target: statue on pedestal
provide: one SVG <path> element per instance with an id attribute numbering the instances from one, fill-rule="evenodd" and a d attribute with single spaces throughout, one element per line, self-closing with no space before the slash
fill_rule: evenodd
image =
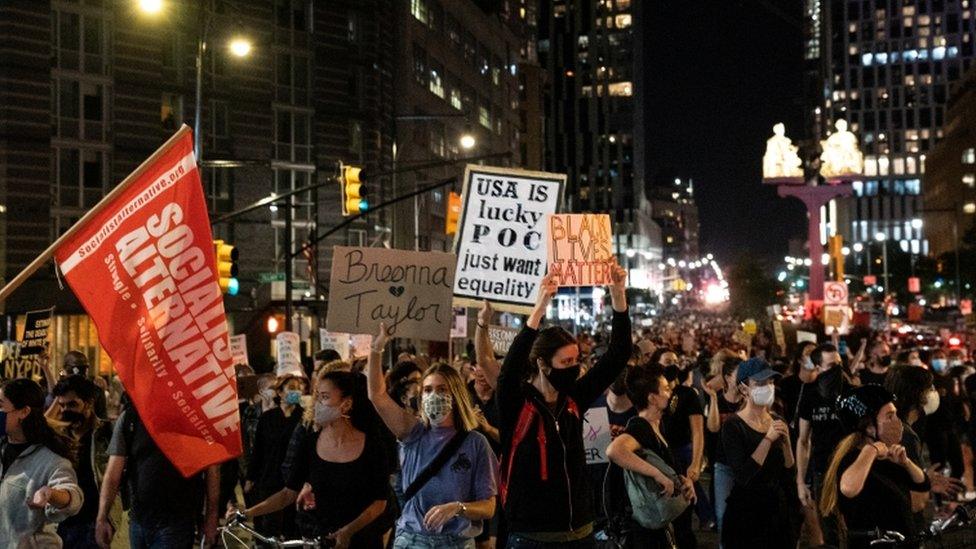
<path id="1" fill-rule="evenodd" d="M 785 126 L 781 122 L 773 126 L 774 135 L 767 140 L 766 151 L 763 158 L 763 180 L 787 181 L 792 180 L 803 181 L 802 161 L 798 155 L 798 147 L 793 145 L 790 139 L 785 136 Z"/>
<path id="2" fill-rule="evenodd" d="M 845 120 L 841 119 L 835 122 L 836 132 L 828 136 L 826 140 L 821 141 L 822 150 L 820 174 L 828 180 L 838 180 L 851 177 L 859 177 L 863 171 L 863 155 L 859 149 L 856 137 L 848 129 L 848 125 Z"/>

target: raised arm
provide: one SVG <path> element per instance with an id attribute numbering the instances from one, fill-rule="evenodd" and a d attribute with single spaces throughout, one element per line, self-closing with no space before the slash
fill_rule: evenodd
<path id="1" fill-rule="evenodd" d="M 476 359 L 477 365 L 485 375 L 486 382 L 495 390 L 497 387 L 501 364 L 495 358 L 494 349 L 490 340 L 488 328 L 492 319 L 493 311 L 489 302 L 485 300 L 481 309 L 478 314 L 475 340 L 476 350 Z"/>
<path id="2" fill-rule="evenodd" d="M 674 482 L 661 471 L 635 453 L 642 447 L 631 434 L 623 433 L 612 440 L 606 451 L 607 458 L 616 465 L 620 467 L 654 479 L 664 490 L 666 494 L 674 493 Z"/>
<path id="3" fill-rule="evenodd" d="M 610 292 L 613 311 L 611 336 L 606 353 L 577 382 L 574 397 L 579 405 L 586 407 L 610 386 L 627 364 L 632 354 L 632 340 L 631 325 L 626 297 L 627 270 L 614 263 L 612 270 Z"/>
<path id="4" fill-rule="evenodd" d="M 385 379 L 381 370 L 381 364 L 384 348 L 388 340 L 387 326 L 381 322 L 379 332 L 373 340 L 366 368 L 368 396 L 381 418 L 396 438 L 401 440 L 405 438 L 419 421 L 413 414 L 398 405 L 386 392 Z"/>

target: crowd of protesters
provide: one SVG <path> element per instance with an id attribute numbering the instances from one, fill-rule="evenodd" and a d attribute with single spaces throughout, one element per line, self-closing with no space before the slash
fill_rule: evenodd
<path id="1" fill-rule="evenodd" d="M 548 275 L 541 280 L 538 301 L 504 355 L 496 354 L 487 328 L 497 320 L 488 302 L 480 309 L 471 356 L 451 363 L 390 349 L 386 327 L 381 326 L 366 357 L 343 357 L 333 350 L 320 351 L 309 370 L 252 376 L 253 392 L 241 401 L 243 456 L 186 479 L 156 445 L 134 407 L 89 372 L 85 354 L 69 352 L 58 374 L 48 373 L 42 383 L 18 378 L 0 384 L 0 547 L 110 547 L 126 510 L 131 547 L 181 548 L 214 543 L 221 517 L 249 520 L 260 534 L 290 539 L 317 537 L 337 548 L 695 548 L 715 539 L 724 548 L 823 546 L 869 547 L 877 530 L 898 532 L 910 540 L 928 523 L 935 509 L 953 505 L 973 490 L 971 444 L 976 438 L 976 372 L 966 350 L 946 346 L 917 349 L 882 331 L 796 344 L 789 355 L 775 343 L 771 330 L 744 337 L 741 325 L 726 317 L 691 311 L 653 319 L 647 327 L 634 328 L 626 297 L 626 270 L 613 268 L 608 323 L 588 334 L 543 324 L 558 286 Z M 612 441 L 593 456 L 586 413 L 605 408 Z"/>

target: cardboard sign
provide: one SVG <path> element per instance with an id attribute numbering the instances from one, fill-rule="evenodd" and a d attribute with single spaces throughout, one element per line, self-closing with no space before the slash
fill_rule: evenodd
<path id="1" fill-rule="evenodd" d="M 584 419 L 583 433 L 584 449 L 587 465 L 609 463 L 605 452 L 611 441 L 612 435 L 606 406 L 602 406 L 588 409 L 585 414 Z"/>
<path id="2" fill-rule="evenodd" d="M 277 358 L 276 375 L 280 377 L 287 375 L 293 375 L 304 376 L 304 371 L 301 364 L 300 339 L 298 333 L 282 331 L 276 335 Z"/>
<path id="3" fill-rule="evenodd" d="M 961 315 L 968 315 L 972 314 L 972 299 L 961 299 L 959 303 L 959 310 Z"/>
<path id="4" fill-rule="evenodd" d="M 757 334 L 757 325 L 755 320 L 751 318 L 744 320 L 743 327 L 743 331 L 747 334 L 751 336 Z"/>
<path id="5" fill-rule="evenodd" d="M 455 304 L 479 308 L 485 298 L 493 303 L 496 310 L 530 314 L 537 296 L 539 279 L 546 274 L 546 250 L 544 245 L 546 216 L 558 211 L 566 181 L 566 175 L 502 168 L 468 165 L 465 170 L 463 196 L 464 204 L 454 246 L 457 262 L 454 283 Z"/>
<path id="6" fill-rule="evenodd" d="M 249 365 L 247 350 L 246 335 L 244 334 L 230 336 L 229 341 L 233 364 L 237 365 L 240 364 Z"/>
<path id="7" fill-rule="evenodd" d="M 40 359 L 40 355 L 36 354 L 32 355 L 23 355 L 24 347 L 20 342 L 7 341 L 0 344 L 0 364 L 2 364 L 2 371 L 3 379 L 27 378 L 38 380 L 42 379 L 42 375 Z"/>
<path id="8" fill-rule="evenodd" d="M 775 340 L 777 345 L 782 353 L 785 354 L 786 352 L 786 347 L 785 334 L 782 326 L 782 322 L 776 319 L 773 323 L 773 328 Z"/>
<path id="9" fill-rule="evenodd" d="M 453 307 L 453 322 L 450 337 L 453 338 L 467 338 L 468 324 L 467 307 Z"/>
<path id="10" fill-rule="evenodd" d="M 451 303 L 456 259 L 453 254 L 437 252 L 419 252 L 376 248 L 335 246 L 330 281 L 329 303 L 326 326 L 329 331 L 375 335 L 381 322 L 386 324 L 389 336 L 441 341 L 448 340 L 453 319 Z"/>
<path id="11" fill-rule="evenodd" d="M 799 330 L 796 332 L 797 342 L 799 343 L 806 342 L 817 343 L 817 337 L 815 333 L 806 331 Z"/>
<path id="12" fill-rule="evenodd" d="M 556 274 L 559 286 L 583 286 L 606 285 L 611 282 L 614 255 L 613 250 L 612 225 L 609 214 L 553 214 L 548 217 L 548 232 L 547 236 L 549 271 Z"/>
<path id="13" fill-rule="evenodd" d="M 835 334 L 844 335 L 848 335 L 850 331 L 850 322 L 849 307 L 846 305 L 825 305 L 824 310 L 824 322 L 826 335 L 831 335 Z"/>
<path id="14" fill-rule="evenodd" d="M 45 349 L 48 342 L 48 334 L 53 314 L 53 308 L 26 312 L 25 329 L 21 342 L 22 348 L 20 354 L 23 357 L 41 354 Z"/>
<path id="15" fill-rule="evenodd" d="M 492 344 L 492 348 L 496 355 L 506 355 L 515 337 L 518 333 L 518 329 L 489 324 L 488 331 L 489 338 Z"/>
<path id="16" fill-rule="evenodd" d="M 370 351 L 372 340 L 372 336 L 367 334 L 354 334 L 350 336 L 350 341 L 351 353 L 350 358 L 355 357 L 368 357 Z"/>
<path id="17" fill-rule="evenodd" d="M 848 288 L 846 282 L 829 281 L 824 283 L 824 303 L 826 306 L 835 305 L 839 306 L 842 305 L 846 306 L 848 302 Z"/>
<path id="18" fill-rule="evenodd" d="M 350 339 L 350 335 L 345 333 L 336 333 L 330 332 L 323 328 L 319 328 L 320 346 L 321 350 L 330 349 L 335 350 L 343 360 L 349 359 Z"/>

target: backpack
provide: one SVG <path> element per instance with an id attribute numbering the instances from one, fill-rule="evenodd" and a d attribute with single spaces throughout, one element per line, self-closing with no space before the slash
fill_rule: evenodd
<path id="1" fill-rule="evenodd" d="M 630 501 L 634 520 L 643 527 L 656 530 L 666 527 L 688 507 L 689 501 L 680 494 L 668 496 L 662 494 L 660 485 L 652 478 L 624 468 L 624 480 L 628 497 Z M 679 486 L 681 481 L 677 473 L 654 452 L 644 449 L 636 451 L 638 456 L 659 470 L 674 482 L 675 486 Z"/>

